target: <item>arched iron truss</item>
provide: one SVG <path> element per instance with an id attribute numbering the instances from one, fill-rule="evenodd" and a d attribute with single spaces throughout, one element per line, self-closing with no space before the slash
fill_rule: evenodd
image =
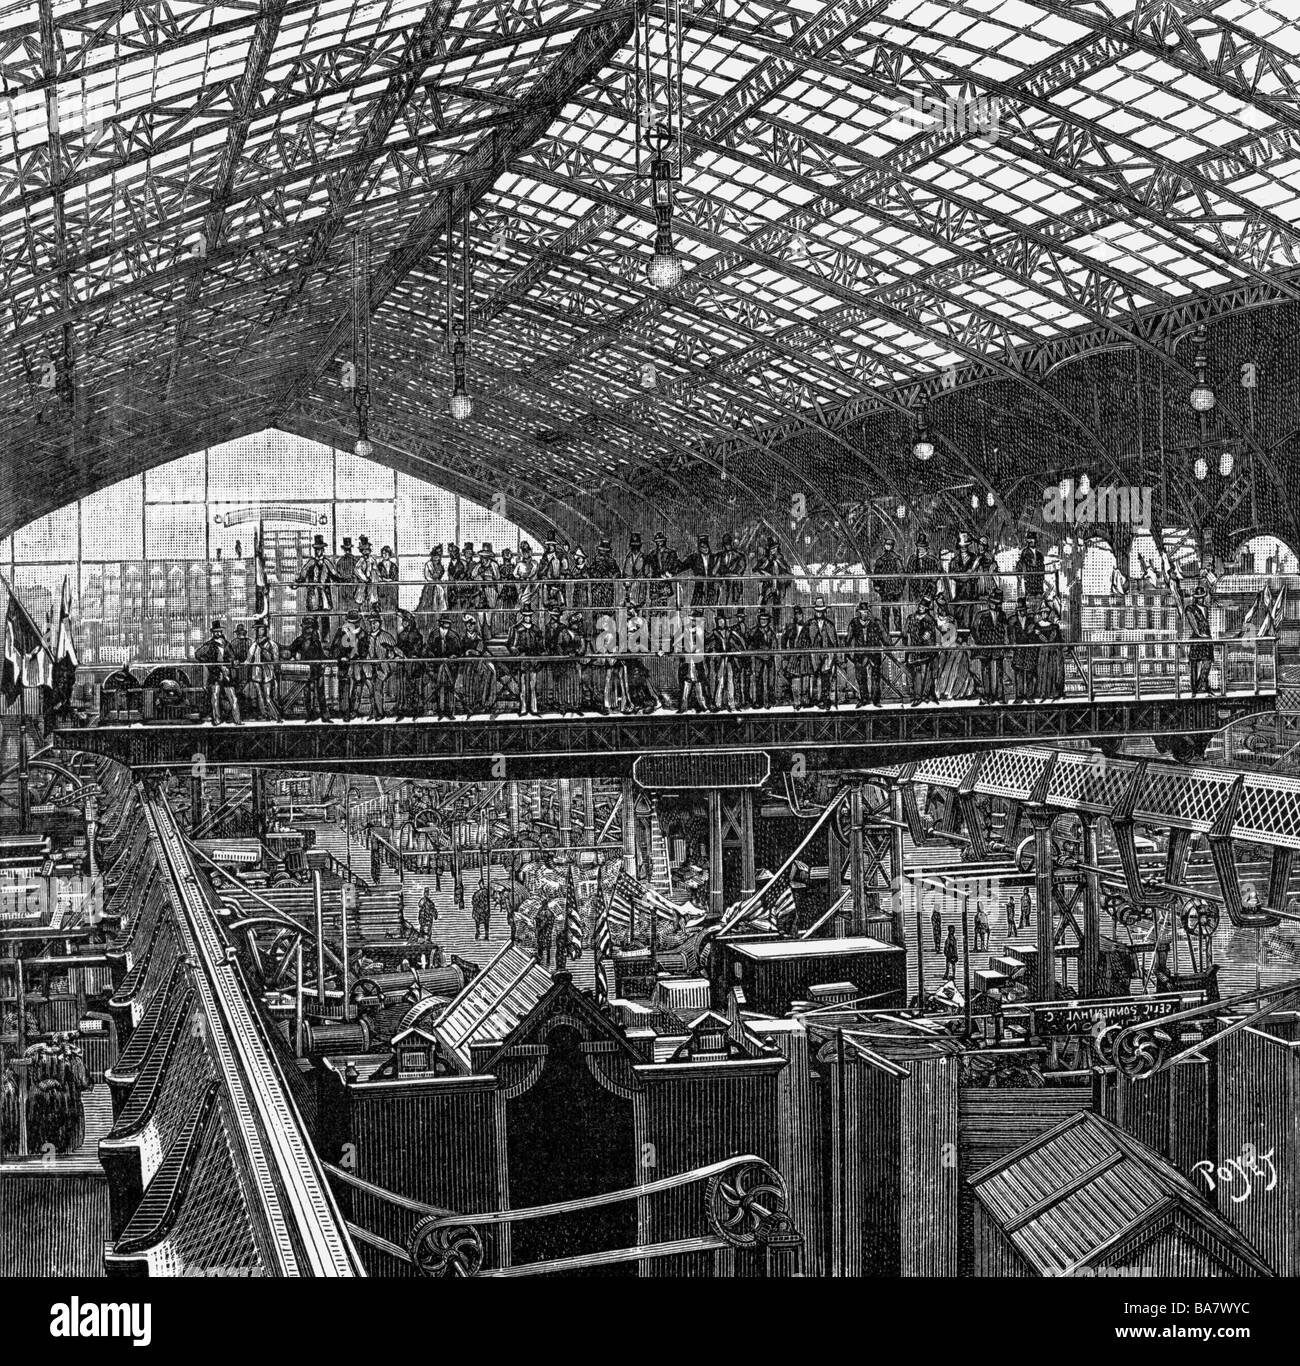
<path id="1" fill-rule="evenodd" d="M 394 0 L 379 9 L 351 0 L 265 0 L 238 12 L 187 0 L 88 3 L 74 13 L 34 0 L 0 18 L 0 278 L 10 308 L 0 324 L 4 419 L 0 531 L 196 447 L 276 425 L 343 446 L 354 429 L 337 362 L 349 355 L 349 237 L 363 231 L 371 240 L 372 434 L 379 458 L 483 501 L 503 492 L 525 528 L 580 538 L 662 526 L 681 536 L 734 523 L 774 528 L 791 557 L 866 559 L 872 537 L 858 509 L 926 496 L 952 522 L 1021 517 L 1062 474 L 1155 485 L 1162 520 L 1201 529 L 1215 543 L 1265 529 L 1300 544 L 1288 339 L 1300 320 L 1300 206 L 1290 168 L 1300 147 L 1300 39 L 1294 25 L 1263 10 L 1249 32 L 1211 7 L 1142 2 L 1116 17 L 1059 0 L 1031 0 L 1034 23 L 1013 28 L 992 0 L 956 0 L 922 24 L 909 0 L 831 0 L 815 9 L 767 0 L 735 13 L 712 0 L 683 4 L 685 100 L 674 233 L 687 270 L 679 287 L 660 293 L 645 278 L 654 212 L 634 169 L 633 6 L 589 0 Z M 468 220 L 472 251 L 471 422 L 448 417 L 443 243 Z M 1205 323 L 1216 406 L 1204 431 L 1188 408 L 1193 330 Z M 1186 472 L 1198 443 L 1237 453 L 1237 479 L 1193 481 Z M 922 470 L 909 458 L 915 415 L 924 402 L 937 454 Z M 1163 100 L 1160 121 L 1132 127 L 1149 95 Z M 964 491 L 995 493 L 996 509 L 963 507 Z M 784 512 L 796 494 L 808 508 L 803 524 Z M 1259 370 L 1253 391 L 1236 381 L 1246 363 Z"/>

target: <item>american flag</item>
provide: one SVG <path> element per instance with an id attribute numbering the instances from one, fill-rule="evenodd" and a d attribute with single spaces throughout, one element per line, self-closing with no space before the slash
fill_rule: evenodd
<path id="1" fill-rule="evenodd" d="M 581 957 L 583 939 L 582 926 L 573 867 L 571 863 L 567 871 L 563 921 L 560 938 L 565 947 L 565 958 L 576 961 Z"/>
<path id="2" fill-rule="evenodd" d="M 607 1006 L 609 998 L 609 988 L 605 960 L 612 955 L 612 940 L 610 932 L 608 911 L 610 898 L 605 896 L 601 883 L 602 879 L 598 875 L 595 903 L 596 912 L 593 938 L 596 982 L 596 998 L 599 1005 Z"/>

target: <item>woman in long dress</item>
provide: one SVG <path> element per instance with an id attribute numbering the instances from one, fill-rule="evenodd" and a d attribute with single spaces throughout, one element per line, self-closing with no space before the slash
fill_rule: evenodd
<path id="1" fill-rule="evenodd" d="M 431 548 L 428 559 L 423 568 L 423 587 L 416 611 L 422 634 L 427 634 L 437 623 L 438 617 L 449 609 L 444 581 L 446 570 L 443 560 L 443 546 L 439 544 Z"/>
<path id="2" fill-rule="evenodd" d="M 1052 700 L 1064 697 L 1065 687 L 1064 641 L 1059 612 L 1054 606 L 1046 606 L 1041 614 L 1038 625 L 1039 633 L 1044 643 L 1039 652 L 1039 699 Z"/>
<path id="3" fill-rule="evenodd" d="M 935 615 L 936 643 L 941 649 L 937 691 L 941 698 L 962 699 L 967 696 L 970 685 L 969 651 L 959 642 L 959 628 L 950 603 L 946 596 L 941 594 L 936 603 Z"/>

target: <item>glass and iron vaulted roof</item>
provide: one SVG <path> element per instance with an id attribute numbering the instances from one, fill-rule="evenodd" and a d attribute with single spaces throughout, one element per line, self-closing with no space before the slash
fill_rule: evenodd
<path id="1" fill-rule="evenodd" d="M 38 0 L 0 4 L 0 360 L 10 481 L 7 524 L 177 453 L 272 425 L 348 445 L 357 424 L 343 368 L 353 355 L 353 240 L 368 241 L 371 431 L 379 455 L 484 500 L 497 486 L 532 504 L 689 492 L 696 463 L 757 487 L 787 465 L 861 466 L 892 482 L 868 424 L 880 414 L 899 443 L 926 397 L 942 437 L 944 397 L 983 383 L 1035 401 L 1062 440 L 1096 416 L 1048 380 L 1071 354 L 1126 352 L 1185 386 L 1193 363 L 1182 336 L 1219 301 L 1286 304 L 1300 299 L 1300 31 L 1288 0 L 681 0 L 683 106 L 672 234 L 686 270 L 679 285 L 660 291 L 647 278 L 655 225 L 649 182 L 637 176 L 636 12 L 611 0 L 271 0 L 223 5 L 174 0 Z M 451 420 L 447 276 L 459 288 L 462 233 L 469 231 L 471 420 Z M 954 426 L 940 453 L 958 466 L 986 465 Z"/>

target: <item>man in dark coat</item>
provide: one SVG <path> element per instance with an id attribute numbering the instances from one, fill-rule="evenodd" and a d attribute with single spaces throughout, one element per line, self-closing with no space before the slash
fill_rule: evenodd
<path id="1" fill-rule="evenodd" d="M 618 581 L 620 577 L 620 566 L 613 553 L 611 543 L 608 539 L 601 539 L 586 573 L 592 582 L 590 589 L 590 606 L 593 612 L 613 610 L 619 600 Z M 584 627 L 589 628 L 594 616 L 584 620 Z"/>
<path id="2" fill-rule="evenodd" d="M 958 545 L 950 560 L 949 569 L 953 579 L 954 616 L 959 630 L 970 631 L 976 614 L 979 596 L 979 555 L 971 544 L 968 533 L 961 531 L 958 535 Z"/>
<path id="3" fill-rule="evenodd" d="M 937 639 L 935 622 L 931 612 L 931 599 L 923 596 L 908 622 L 907 637 L 908 648 L 907 656 L 912 696 L 912 707 L 927 701 L 938 702 L 936 687 L 936 659 L 934 648 Z"/>
<path id="4" fill-rule="evenodd" d="M 942 919 L 939 907 L 936 903 L 932 908 L 930 919 L 935 952 L 939 954 L 942 950 Z"/>
<path id="5" fill-rule="evenodd" d="M 302 618 L 300 634 L 289 645 L 287 652 L 289 659 L 309 664 L 305 691 L 305 705 L 307 719 L 328 722 L 329 718 L 325 684 L 325 661 L 327 657 L 326 648 L 319 634 L 317 617 Z"/>
<path id="6" fill-rule="evenodd" d="M 1017 602 L 1016 612 L 1008 624 L 1008 636 L 1013 649 L 1014 701 L 1033 701 L 1037 692 L 1039 634 L 1036 622 L 1028 611 L 1027 600 L 1022 596 Z"/>
<path id="7" fill-rule="evenodd" d="M 791 619 L 782 630 L 779 639 L 781 656 L 780 671 L 787 681 L 791 696 L 791 700 L 796 710 L 801 709 L 805 701 L 805 688 L 808 675 L 808 656 L 803 652 L 806 644 L 806 635 L 803 609 L 796 605 L 792 610 Z"/>
<path id="8" fill-rule="evenodd" d="M 650 632 L 650 652 L 659 655 L 671 653 L 676 647 L 674 620 L 678 601 L 678 588 L 677 576 L 680 570 L 678 555 L 674 549 L 668 546 L 664 533 L 656 532 L 653 539 L 654 546 L 647 568 L 650 581 L 648 588 L 648 617 Z"/>
<path id="9" fill-rule="evenodd" d="M 1045 557 L 1038 547 L 1038 534 L 1030 530 L 1026 535 L 1026 543 L 1018 558 L 1016 568 L 1021 580 L 1021 590 L 1025 599 L 1036 602 L 1042 598 L 1044 587 Z"/>
<path id="10" fill-rule="evenodd" d="M 972 627 L 973 655 L 979 670 L 980 704 L 986 704 L 1005 702 L 1003 654 L 1006 635 L 1000 598 L 991 592 L 985 599 L 985 606 L 977 615 Z"/>
<path id="11" fill-rule="evenodd" d="M 338 581 L 338 571 L 325 556 L 325 544 L 323 536 L 315 535 L 312 557 L 295 580 L 296 587 L 306 586 L 306 612 L 315 616 L 319 638 L 323 641 L 329 637 L 329 613 L 333 608 L 331 584 Z M 345 546 L 350 546 L 350 541 L 345 541 Z"/>
<path id="12" fill-rule="evenodd" d="M 544 640 L 541 632 L 534 623 L 533 611 L 525 607 L 520 609 L 507 641 L 507 652 L 519 660 L 519 682 L 520 714 L 525 715 L 537 715 L 539 711 L 538 690 L 538 670 L 537 657 L 544 653 Z"/>
<path id="13" fill-rule="evenodd" d="M 744 551 L 735 546 L 733 533 L 728 532 L 723 535 L 718 560 L 718 573 L 723 581 L 723 602 L 731 608 L 742 602 L 744 585 L 743 580 L 747 567 L 747 558 Z"/>
<path id="14" fill-rule="evenodd" d="M 691 607 L 716 605 L 718 598 L 719 557 L 711 550 L 708 537 L 701 536 L 697 540 L 697 549 L 687 562 L 686 571 L 694 580 L 691 601 Z"/>
<path id="15" fill-rule="evenodd" d="M 946 963 L 944 976 L 944 980 L 955 982 L 956 974 L 956 968 L 960 955 L 954 926 L 949 926 L 947 936 L 943 946 L 943 951 Z"/>
<path id="16" fill-rule="evenodd" d="M 828 615 L 825 597 L 817 596 L 814 600 L 814 613 L 805 625 L 804 646 L 812 652 L 807 659 L 811 688 L 810 703 L 829 711 L 835 704 L 835 673 L 839 640 L 834 623 Z"/>
<path id="17" fill-rule="evenodd" d="M 792 583 L 789 565 L 779 547 L 778 539 L 771 535 L 756 557 L 753 569 L 760 582 L 759 604 L 769 611 L 773 630 L 780 630 L 782 606 L 789 593 Z"/>
<path id="18" fill-rule="evenodd" d="M 205 665 L 205 681 L 209 695 L 212 724 L 222 724 L 221 703 L 224 698 L 234 725 L 242 724 L 234 676 L 233 653 L 220 621 L 212 621 L 210 638 L 199 646 L 195 654 L 196 661 Z"/>
<path id="19" fill-rule="evenodd" d="M 903 562 L 895 550 L 896 542 L 892 536 L 884 539 L 884 550 L 872 566 L 875 587 L 882 604 L 882 617 L 886 630 L 897 636 L 902 634 L 902 604 L 905 588 L 902 576 L 904 569 Z"/>
<path id="20" fill-rule="evenodd" d="M 339 696 L 343 720 L 351 720 L 359 710 L 366 681 L 361 662 L 367 658 L 369 651 L 369 634 L 359 611 L 353 607 L 336 630 L 330 644 L 330 655 L 337 661 Z"/>
<path id="21" fill-rule="evenodd" d="M 855 667 L 859 692 L 859 706 L 881 705 L 881 678 L 884 658 L 890 642 L 881 622 L 878 610 L 873 614 L 867 601 L 862 599 L 855 610 L 855 615 L 849 627 L 847 639 L 849 656 Z"/>
<path id="22" fill-rule="evenodd" d="M 928 534 L 922 531 L 917 534 L 915 552 L 908 566 L 908 572 L 911 577 L 908 586 L 909 598 L 916 603 L 927 597 L 933 602 L 937 589 L 937 578 L 942 569 L 938 560 L 930 551 Z"/>
<path id="23" fill-rule="evenodd" d="M 746 635 L 745 646 L 750 658 L 749 682 L 750 686 L 749 703 L 754 706 L 769 707 L 776 702 L 776 651 L 778 647 L 777 633 L 773 628 L 770 613 L 766 610 L 760 610 L 755 624 Z"/>
<path id="24" fill-rule="evenodd" d="M 424 654 L 429 663 L 425 666 L 431 676 L 435 713 L 438 718 L 449 719 L 455 714 L 455 690 L 458 666 L 456 662 L 464 651 L 460 639 L 452 629 L 452 617 L 445 613 L 440 615 L 437 626 L 424 641 Z"/>

